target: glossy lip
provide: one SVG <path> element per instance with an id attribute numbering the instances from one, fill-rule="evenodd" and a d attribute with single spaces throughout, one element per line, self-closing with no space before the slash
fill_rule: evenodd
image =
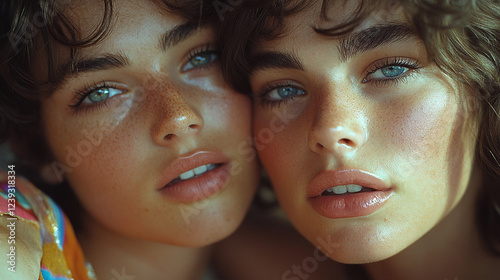
<path id="1" fill-rule="evenodd" d="M 162 194 L 175 201 L 183 203 L 192 203 L 204 199 L 217 193 L 225 187 L 230 178 L 230 162 L 229 158 L 219 152 L 207 151 L 197 151 L 177 158 L 168 165 L 160 182 L 158 189 Z M 206 164 L 219 164 L 220 166 L 197 177 L 168 186 L 167 185 L 183 173 Z"/>
<path id="2" fill-rule="evenodd" d="M 326 170 L 317 174 L 310 183 L 307 190 L 308 200 L 315 211 L 321 215 L 328 218 L 335 219 L 365 216 L 370 214 L 380 209 L 391 196 L 393 192 L 381 179 L 365 171 L 354 169 L 346 169 L 335 171 Z M 320 195 L 327 189 L 336 186 L 354 184 L 373 189 L 375 191 L 351 194 L 324 196 Z"/>

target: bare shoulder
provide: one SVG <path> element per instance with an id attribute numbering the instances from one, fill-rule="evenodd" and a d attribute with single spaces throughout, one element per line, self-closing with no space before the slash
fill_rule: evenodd
<path id="1" fill-rule="evenodd" d="M 316 280 L 347 279 L 345 275 L 344 266 L 331 260 L 306 240 L 284 219 L 274 215 L 270 216 L 252 212 L 235 234 L 216 245 L 213 264 L 221 279 L 242 280 L 253 280 L 258 279 L 262 280 L 273 279 L 294 280 L 305 279 Z"/>

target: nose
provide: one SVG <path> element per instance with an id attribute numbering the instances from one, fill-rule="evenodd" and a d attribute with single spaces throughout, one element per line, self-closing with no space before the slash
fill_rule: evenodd
<path id="1" fill-rule="evenodd" d="M 204 124 L 204 120 L 196 109 L 189 104 L 188 100 L 179 93 L 175 92 L 163 97 L 165 101 L 157 103 L 158 109 L 153 113 L 156 120 L 152 130 L 153 137 L 156 143 L 162 145 L 168 145 L 177 141 L 187 140 L 185 139 L 195 136 L 202 131 Z"/>
<path id="2" fill-rule="evenodd" d="M 368 136 L 364 118 L 360 110 L 364 107 L 353 99 L 345 100 L 346 99 L 330 93 L 323 98 L 318 98 L 317 102 L 322 105 L 316 107 L 312 123 L 310 128 L 309 139 L 309 146 L 312 151 L 319 154 L 334 154 L 337 156 L 345 156 L 354 152 L 365 143 Z"/>

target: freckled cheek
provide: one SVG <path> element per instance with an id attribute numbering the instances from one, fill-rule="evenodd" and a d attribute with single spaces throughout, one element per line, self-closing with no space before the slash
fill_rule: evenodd
<path id="1" fill-rule="evenodd" d="M 95 152 L 83 161 L 82 168 L 90 168 L 94 170 L 97 176 L 101 178 L 119 178 L 126 175 L 130 176 L 130 172 L 134 170 L 134 164 L 137 168 L 137 164 L 141 150 L 139 145 L 141 144 L 140 139 L 136 136 L 132 125 L 126 129 L 127 124 L 123 124 L 122 126 L 115 128 L 112 132 L 108 133 L 104 132 L 102 143 L 95 146 Z M 138 127 L 136 133 L 140 133 Z M 143 154 L 147 153 L 143 150 Z"/>
<path id="2" fill-rule="evenodd" d="M 155 181 L 149 179 L 157 179 L 152 172 L 154 168 L 149 167 L 142 161 L 140 155 L 144 156 L 145 151 L 140 149 L 140 141 L 134 134 L 135 129 L 139 134 L 139 128 L 126 122 L 107 131 L 102 131 L 102 141 L 93 147 L 92 153 L 87 156 L 82 156 L 81 164 L 75 167 L 72 172 L 68 173 L 68 179 L 80 200 L 88 211 L 101 214 L 101 211 L 107 212 L 105 216 L 118 222 L 122 220 L 124 212 L 131 217 L 136 214 L 128 205 L 139 205 L 138 197 L 153 189 Z M 142 189 L 142 194 L 138 192 Z"/>
<path id="3" fill-rule="evenodd" d="M 307 130 L 298 129 L 293 120 L 287 123 L 277 120 L 276 114 L 271 114 L 263 113 L 259 116 L 257 112 L 254 117 L 253 130 L 253 136 L 255 140 L 258 153 L 262 163 L 275 184 L 274 187 L 279 189 L 281 185 L 286 185 L 290 187 L 290 183 L 293 179 L 293 175 L 295 174 L 294 167 L 300 167 L 299 163 L 303 157 L 300 155 L 301 149 L 298 147 L 303 147 L 305 143 L 299 143 L 300 139 L 304 139 L 303 134 Z M 283 114 L 280 118 L 284 119 Z"/>
<path id="4" fill-rule="evenodd" d="M 263 160 L 270 156 L 270 162 L 280 162 L 278 161 L 288 162 L 288 158 L 299 159 L 296 153 L 304 151 L 303 146 L 307 146 L 308 132 L 308 116 L 305 111 L 307 103 L 303 100 L 289 104 L 268 108 L 263 108 L 260 100 L 255 100 L 253 107 L 253 137 Z"/>
<path id="5" fill-rule="evenodd" d="M 390 131 L 392 145 L 399 154 L 399 156 L 404 156 L 407 163 L 414 164 L 425 161 L 430 165 L 436 163 L 443 163 L 444 156 L 447 152 L 449 143 L 453 141 L 451 133 L 457 110 L 457 104 L 449 97 L 450 93 L 437 93 L 432 96 L 426 97 L 419 101 L 411 104 L 405 103 L 390 108 L 402 108 L 397 111 L 392 113 L 386 124 Z"/>
<path id="6" fill-rule="evenodd" d="M 307 138 L 304 134 L 307 130 L 298 126 L 298 124 L 293 121 L 283 126 L 274 133 L 271 141 L 266 141 L 263 134 L 258 133 L 269 129 L 272 118 L 261 119 L 255 120 L 253 132 L 255 137 L 259 138 L 255 141 L 265 142 L 261 146 L 257 145 L 257 150 L 263 166 L 268 174 L 275 192 L 279 200 L 281 207 L 290 215 L 295 216 L 303 200 L 305 187 L 308 183 L 305 178 L 307 178 L 310 172 L 307 165 L 309 156 L 303 154 L 308 152 L 307 142 Z"/>
<path id="7" fill-rule="evenodd" d="M 251 131 L 252 117 L 251 103 L 250 98 L 239 93 L 233 92 L 229 92 L 229 100 L 223 103 L 218 103 L 221 104 L 228 103 L 225 107 L 225 115 L 221 116 L 218 112 L 218 118 L 220 122 L 222 117 L 223 119 L 222 121 L 226 122 L 227 126 L 229 129 L 226 133 L 231 135 L 232 134 L 246 137 L 250 136 Z"/>
<path id="8" fill-rule="evenodd" d="M 251 102 L 249 97 L 231 90 L 220 88 L 216 90 L 198 94 L 198 99 L 193 100 L 193 108 L 195 108 L 203 119 L 204 123 L 204 127 L 201 133 L 205 144 L 222 150 L 229 155 L 237 157 L 241 156 L 238 152 L 238 146 L 242 143 L 248 143 L 251 135 Z"/>
<path id="9" fill-rule="evenodd" d="M 85 185 L 88 187 L 92 185 L 102 185 L 98 182 L 112 186 L 111 182 L 119 178 L 126 178 L 125 175 L 133 170 L 139 152 L 137 147 L 140 143 L 137 138 L 140 128 L 132 122 L 126 119 L 120 119 L 108 116 L 107 118 L 97 120 L 93 118 L 90 120 L 66 122 L 60 122 L 47 130 L 51 147 L 54 152 L 56 160 L 68 167 L 71 171 L 65 174 L 71 182 L 79 182 L 74 186 Z M 55 124 L 56 120 L 51 123 Z"/>

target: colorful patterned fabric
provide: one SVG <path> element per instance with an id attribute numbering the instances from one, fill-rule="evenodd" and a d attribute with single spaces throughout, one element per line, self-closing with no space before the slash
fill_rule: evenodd
<path id="1" fill-rule="evenodd" d="M 12 186 L 10 192 L 15 194 L 15 207 L 9 206 L 8 199 L 9 189 L 7 173 L 0 171 L 0 217 L 17 218 L 16 222 L 23 223 L 28 223 L 34 229 L 38 228 L 40 233 L 33 231 L 30 238 L 37 239 L 25 244 L 36 244 L 31 246 L 30 252 L 36 252 L 37 248 L 41 248 L 40 272 L 39 279 L 48 280 L 67 280 L 71 279 L 80 280 L 94 280 L 96 279 L 91 266 L 85 262 L 82 250 L 77 240 L 72 227 L 69 221 L 60 208 L 47 196 L 25 179 L 16 175 L 14 192 Z M 40 240 L 38 236 L 42 236 Z"/>

